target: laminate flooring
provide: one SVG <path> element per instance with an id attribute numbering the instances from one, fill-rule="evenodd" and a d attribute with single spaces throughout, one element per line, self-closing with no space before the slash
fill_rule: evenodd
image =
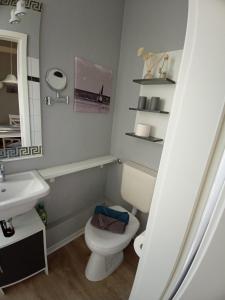
<path id="1" fill-rule="evenodd" d="M 6 295 L 0 298 L 3 300 L 128 300 L 134 280 L 138 262 L 138 258 L 133 249 L 132 243 L 125 249 L 125 257 L 123 262 L 119 268 L 110 276 L 104 280 L 99 282 L 91 282 L 87 280 L 84 274 L 86 265 L 91 251 L 86 246 L 83 235 L 69 244 L 59 250 L 48 256 L 49 270 L 49 277 L 42 273 L 4 290 Z"/>

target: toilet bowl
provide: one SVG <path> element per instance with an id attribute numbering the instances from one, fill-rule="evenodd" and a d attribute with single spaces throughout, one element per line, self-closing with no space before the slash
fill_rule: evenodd
<path id="1" fill-rule="evenodd" d="M 124 234 L 118 234 L 96 228 L 91 224 L 91 217 L 86 225 L 85 230 L 85 240 L 87 245 L 92 252 L 87 265 L 86 269 L 85 274 L 88 280 L 93 281 L 98 281 L 102 280 L 107 277 L 122 263 L 123 259 L 123 251 L 129 244 L 132 239 L 135 235 L 139 227 L 139 222 L 137 218 L 121 206 L 112 206 L 111 208 L 118 211 L 125 211 L 129 213 L 129 223 L 127 226 Z"/>
<path id="2" fill-rule="evenodd" d="M 120 211 L 125 211 L 129 213 L 129 222 L 124 233 L 122 234 L 118 234 L 96 228 L 91 223 L 91 217 L 88 221 L 85 228 L 85 240 L 87 245 L 92 252 L 87 265 L 85 273 L 86 277 L 91 281 L 99 281 L 110 275 L 123 261 L 123 251 L 128 245 L 136 233 L 140 225 L 138 220 L 136 217 L 121 206 L 113 206 L 110 208 Z M 156 177 L 156 172 L 150 169 L 132 162 L 127 162 L 123 164 L 121 188 L 121 195 L 124 200 L 135 208 L 133 211 L 139 210 L 144 213 L 148 213 L 150 208 Z"/>

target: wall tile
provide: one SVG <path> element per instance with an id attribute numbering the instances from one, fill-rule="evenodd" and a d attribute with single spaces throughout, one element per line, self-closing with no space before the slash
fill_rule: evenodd
<path id="1" fill-rule="evenodd" d="M 41 112 L 40 104 L 40 100 L 34 99 L 32 101 L 32 106 L 31 104 L 32 108 L 32 115 L 36 115 L 40 116 Z"/>
<path id="2" fill-rule="evenodd" d="M 33 98 L 33 82 L 32 81 L 28 81 L 28 96 L 30 101 L 30 98 Z"/>
<path id="3" fill-rule="evenodd" d="M 32 57 L 28 57 L 27 62 L 27 66 L 28 68 L 27 73 L 28 71 L 28 76 L 32 76 Z"/>
<path id="4" fill-rule="evenodd" d="M 40 78 L 39 62 L 39 59 L 35 58 L 32 58 L 32 76 L 35 77 Z"/>
<path id="5" fill-rule="evenodd" d="M 36 82 L 32 82 L 33 88 L 33 99 L 37 99 L 40 100 L 40 83 Z"/>

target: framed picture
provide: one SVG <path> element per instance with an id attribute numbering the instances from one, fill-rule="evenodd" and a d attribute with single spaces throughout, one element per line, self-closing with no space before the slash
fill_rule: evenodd
<path id="1" fill-rule="evenodd" d="M 75 57 L 75 79 L 74 102 L 74 112 L 93 113 L 106 113 L 110 111 L 110 105 L 112 93 L 112 70 L 79 57 Z"/>

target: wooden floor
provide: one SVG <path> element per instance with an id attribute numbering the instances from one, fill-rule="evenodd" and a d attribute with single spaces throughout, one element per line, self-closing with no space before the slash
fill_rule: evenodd
<path id="1" fill-rule="evenodd" d="M 42 273 L 12 287 L 5 289 L 6 295 L 0 299 L 19 300 L 128 300 L 132 286 L 138 262 L 138 258 L 134 252 L 132 244 L 125 251 L 125 258 L 123 264 L 110 276 L 106 279 L 100 282 L 94 283 L 87 280 L 84 275 L 85 268 L 90 254 L 89 250 L 86 246 L 83 236 L 52 254 L 48 257 L 49 265 L 49 277 Z"/>

